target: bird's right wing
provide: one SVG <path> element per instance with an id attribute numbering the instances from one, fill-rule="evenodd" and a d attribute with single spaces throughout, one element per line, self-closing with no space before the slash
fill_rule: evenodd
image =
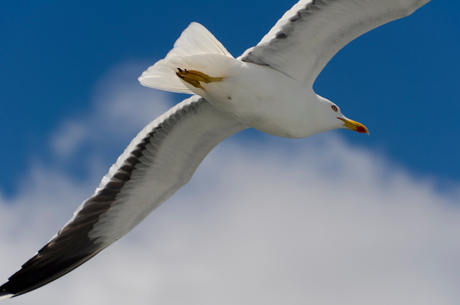
<path id="1" fill-rule="evenodd" d="M 28 261 L 0 287 L 0 300 L 23 294 L 40 287 L 75 269 L 127 233 L 182 186 L 187 183 L 205 156 L 220 142 L 231 135 L 248 127 L 219 111 L 201 97 L 193 96 L 174 107 L 145 127 L 130 144 L 102 180 L 94 195 L 82 203 L 70 221 L 33 257 Z"/>

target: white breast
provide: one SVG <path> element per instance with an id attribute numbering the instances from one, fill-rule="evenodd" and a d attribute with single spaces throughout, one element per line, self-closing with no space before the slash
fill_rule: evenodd
<path id="1" fill-rule="evenodd" d="M 225 73 L 223 81 L 204 85 L 206 92 L 196 92 L 205 98 L 216 107 L 230 114 L 242 123 L 266 133 L 278 136 L 292 138 L 302 138 L 317 132 L 313 127 L 317 111 L 320 107 L 318 99 L 312 89 L 297 81 L 269 67 L 246 63 L 234 60 L 234 66 Z M 228 57 L 224 59 L 228 61 Z"/>

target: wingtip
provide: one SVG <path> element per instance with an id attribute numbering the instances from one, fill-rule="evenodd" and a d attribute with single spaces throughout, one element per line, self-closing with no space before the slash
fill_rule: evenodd
<path id="1" fill-rule="evenodd" d="M 15 295 L 13 294 L 12 294 L 4 290 L 2 291 L 0 291 L 0 301 L 2 301 L 13 297 Z"/>

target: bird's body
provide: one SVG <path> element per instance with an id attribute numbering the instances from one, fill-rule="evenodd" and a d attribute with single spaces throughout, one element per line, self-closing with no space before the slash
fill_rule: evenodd
<path id="1" fill-rule="evenodd" d="M 291 138 L 301 138 L 325 131 L 344 127 L 344 122 L 337 119 L 339 117 L 351 122 L 342 115 L 339 109 L 335 111 L 330 108 L 335 104 L 320 96 L 313 91 L 312 86 L 272 68 L 267 65 L 261 65 L 234 59 L 216 38 L 205 28 L 200 24 L 192 23 L 182 34 L 164 60 L 158 62 L 143 73 L 139 79 L 141 83 L 146 86 L 167 91 L 191 93 L 201 96 L 218 109 L 234 118 L 239 122 L 245 125 L 276 136 Z M 207 83 L 203 82 L 199 85 L 181 80 L 174 72 L 178 69 L 185 71 L 194 71 L 219 80 Z"/>
<path id="2" fill-rule="evenodd" d="M 321 109 L 318 103 L 318 98 L 311 88 L 307 88 L 301 83 L 269 67 L 233 60 L 236 64 L 225 73 L 221 82 L 205 84 L 206 91 L 196 88 L 191 88 L 218 109 L 229 114 L 244 125 L 272 135 L 290 138 L 302 138 L 321 131 L 316 129 L 315 113 Z"/>
<path id="3" fill-rule="evenodd" d="M 92 196 L 81 204 L 67 224 L 33 257 L 0 288 L 0 300 L 20 295 L 40 287 L 73 270 L 126 234 L 189 180 L 203 159 L 220 142 L 233 134 L 249 127 L 277 136 L 293 138 L 301 138 L 332 129 L 342 128 L 368 133 L 364 126 L 343 116 L 337 105 L 313 92 L 313 82 L 326 64 L 343 46 L 360 35 L 382 24 L 408 15 L 430 0 L 301 0 L 285 14 L 257 46 L 249 49 L 237 59 L 233 58 L 218 40 L 201 25 L 193 23 L 183 32 L 170 53 L 142 74 L 140 81 L 143 85 L 168 91 L 195 94 L 153 121 L 137 135 L 112 167 Z"/>
<path id="4" fill-rule="evenodd" d="M 336 120 L 337 114 L 330 110 L 332 103 L 314 93 L 312 88 L 269 67 L 243 62 L 224 55 L 211 54 L 211 56 L 201 55 L 192 55 L 188 60 L 194 63 L 185 66 L 190 70 L 197 67 L 204 73 L 222 78 L 221 81 L 203 84 L 204 90 L 186 84 L 190 91 L 204 98 L 215 107 L 223 112 L 228 114 L 242 124 L 272 135 L 290 138 L 303 138 L 324 131 L 341 127 L 343 122 Z M 331 121 L 338 124 L 331 126 L 323 126 L 322 113 L 326 114 L 331 112 Z M 204 31 L 197 23 L 190 25 Z M 216 67 L 223 67 L 219 71 Z"/>

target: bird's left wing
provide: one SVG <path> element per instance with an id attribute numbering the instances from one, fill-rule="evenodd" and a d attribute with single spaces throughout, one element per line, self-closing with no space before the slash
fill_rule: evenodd
<path id="1" fill-rule="evenodd" d="M 193 96 L 177 105 L 145 127 L 133 140 L 106 175 L 92 197 L 83 202 L 74 214 L 73 218 L 33 257 L 23 265 L 21 269 L 11 276 L 7 282 L 0 287 L 0 300 L 23 294 L 46 284 L 75 269 L 127 233 L 143 220 L 147 215 L 161 204 L 189 180 L 198 166 L 212 148 L 229 136 L 247 127 L 219 111 L 201 97 Z"/>
<path id="2" fill-rule="evenodd" d="M 429 2 L 431 0 L 301 0 L 289 10 L 284 15 L 261 41 L 254 47 L 247 50 L 239 59 L 246 62 L 269 66 L 295 79 L 311 85 L 327 63 L 338 51 L 355 38 L 379 26 L 396 19 L 409 15 L 418 8 Z"/>

